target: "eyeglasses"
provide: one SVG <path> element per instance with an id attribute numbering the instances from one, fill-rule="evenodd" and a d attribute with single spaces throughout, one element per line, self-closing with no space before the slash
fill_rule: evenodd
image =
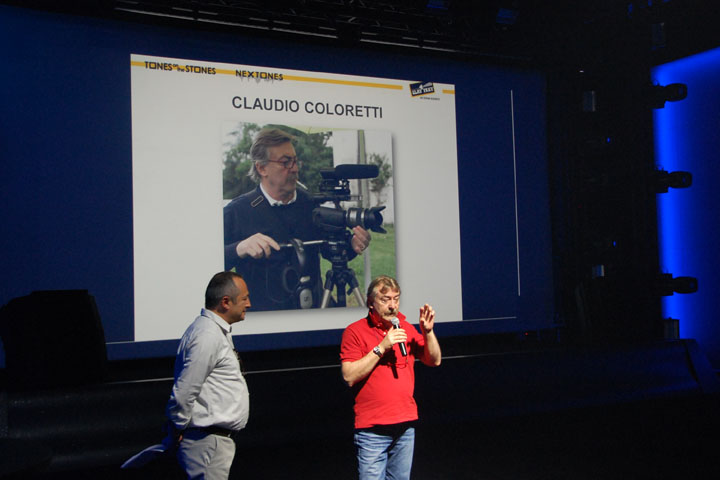
<path id="1" fill-rule="evenodd" d="M 286 155 L 282 157 L 278 160 L 267 160 L 268 162 L 275 163 L 280 163 L 286 169 L 291 169 L 296 163 L 299 169 L 303 167 L 303 161 L 299 160 L 297 156 L 291 157 Z"/>

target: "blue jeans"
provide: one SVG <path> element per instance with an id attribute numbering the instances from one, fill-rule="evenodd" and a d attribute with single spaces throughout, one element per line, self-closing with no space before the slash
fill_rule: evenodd
<path id="1" fill-rule="evenodd" d="M 368 429 L 355 430 L 354 441 L 357 453 L 359 480 L 409 480 L 411 471 L 413 456 L 415 436 L 415 428 L 411 425 L 406 423 L 397 425 L 379 426 Z"/>

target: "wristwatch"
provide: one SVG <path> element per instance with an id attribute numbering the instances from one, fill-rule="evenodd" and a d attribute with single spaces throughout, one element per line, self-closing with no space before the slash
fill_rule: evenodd
<path id="1" fill-rule="evenodd" d="M 379 357 L 382 358 L 383 355 L 381 351 L 379 346 L 375 346 L 372 351 L 374 353 Z"/>

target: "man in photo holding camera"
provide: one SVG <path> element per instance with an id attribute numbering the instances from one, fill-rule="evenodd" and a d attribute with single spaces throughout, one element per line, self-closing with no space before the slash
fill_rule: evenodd
<path id="1" fill-rule="evenodd" d="M 313 224 L 312 212 L 317 205 L 306 191 L 298 188 L 298 174 L 303 163 L 298 159 L 292 142 L 295 137 L 279 129 L 263 129 L 257 134 L 249 151 L 253 163 L 249 175 L 258 184 L 257 188 L 234 199 L 224 208 L 225 269 L 241 271 L 253 295 L 253 306 L 255 311 L 293 309 L 302 307 L 298 303 L 299 289 L 308 286 L 312 292 L 312 307 L 319 307 L 323 288 L 320 270 L 320 245 L 303 245 L 305 264 L 299 266 L 294 248 L 285 246 L 293 239 L 305 242 L 324 239 L 322 230 Z M 347 249 L 353 257 L 366 249 L 370 241 L 370 235 L 363 227 L 355 226 Z"/>
<path id="2" fill-rule="evenodd" d="M 360 480 L 409 480 L 412 464 L 415 436 L 414 422 L 418 419 L 418 408 L 413 396 L 415 379 L 414 366 L 416 358 L 428 366 L 439 366 L 441 362 L 441 349 L 434 331 L 435 311 L 426 303 L 419 310 L 420 334 L 399 310 L 400 286 L 394 278 L 380 275 L 369 284 L 367 295 L 368 316 L 348 326 L 343 333 L 340 353 L 343 379 L 354 391 L 355 431 L 354 437 Z"/>

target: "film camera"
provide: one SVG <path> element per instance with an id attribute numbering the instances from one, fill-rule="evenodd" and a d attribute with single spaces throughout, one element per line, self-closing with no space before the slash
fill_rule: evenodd
<path id="1" fill-rule="evenodd" d="M 379 172 L 377 165 L 352 165 L 344 164 L 331 169 L 321 170 L 322 181 L 320 185 L 320 193 L 312 197 L 318 205 L 329 202 L 333 203 L 334 207 L 317 206 L 313 212 L 313 222 L 328 233 L 341 232 L 347 233 L 346 228 L 353 228 L 357 226 L 380 233 L 387 233 L 382 227 L 383 218 L 380 212 L 385 209 L 385 205 L 368 209 L 352 207 L 344 211 L 339 202 L 351 200 L 349 179 L 367 179 L 377 177 Z"/>
<path id="2" fill-rule="evenodd" d="M 312 244 L 320 245 L 320 255 L 331 263 L 332 267 L 327 271 L 320 308 L 330 307 L 332 291 L 337 290 L 334 306 L 346 306 L 346 290 L 354 295 L 360 305 L 364 305 L 365 301 L 354 272 L 347 265 L 354 255 L 350 247 L 351 233 L 349 229 L 360 226 L 367 230 L 382 233 L 387 233 L 382 227 L 383 218 L 381 212 L 386 206 L 373 207 L 368 209 L 355 207 L 344 209 L 340 202 L 353 200 L 350 190 L 350 179 L 368 179 L 377 177 L 379 173 L 378 165 L 365 165 L 343 164 L 331 169 L 320 170 L 322 179 L 319 189 L 319 193 L 311 195 L 317 206 L 312 211 L 312 221 L 323 233 L 323 239 L 303 242 L 295 239 L 289 243 L 295 251 L 298 265 L 302 272 L 307 264 L 305 246 Z M 309 309 L 312 305 L 311 280 L 309 275 L 300 274 L 301 281 L 296 291 L 298 307 Z"/>

